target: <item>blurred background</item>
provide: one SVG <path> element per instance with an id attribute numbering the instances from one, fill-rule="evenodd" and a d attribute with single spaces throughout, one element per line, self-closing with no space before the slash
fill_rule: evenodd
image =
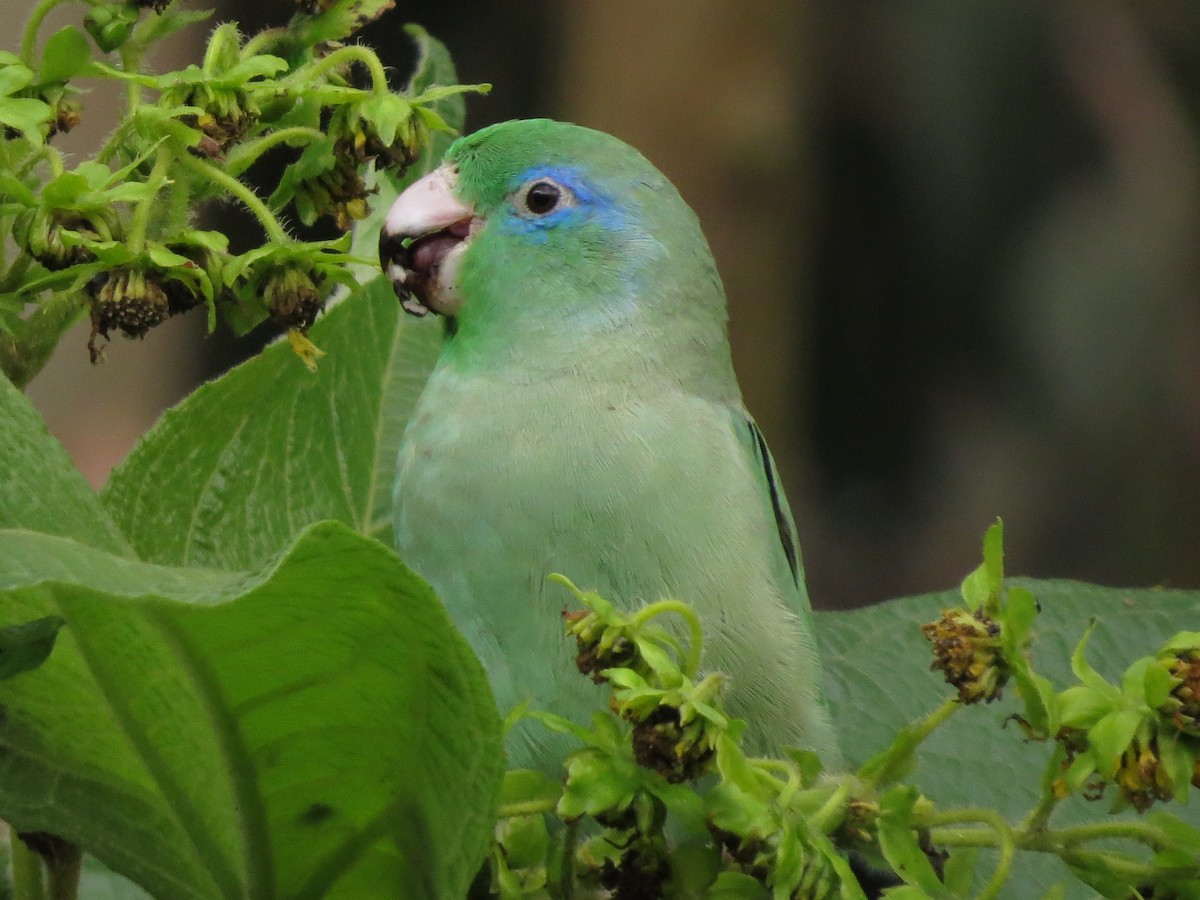
<path id="1" fill-rule="evenodd" d="M 977 562 L 982 533 L 995 516 L 1004 516 L 1010 571 L 1123 585 L 1200 586 L 1200 3 L 1184 0 L 1011 0 L 967 3 L 950 0 L 775 0 L 662 2 L 555 0 L 399 3 L 363 34 L 405 82 L 413 54 L 401 24 L 417 21 L 450 46 L 464 82 L 491 81 L 491 96 L 468 100 L 469 129 L 512 117 L 551 116 L 609 131 L 637 146 L 671 178 L 700 215 L 727 285 L 734 355 L 746 400 L 774 450 L 798 521 L 813 602 L 828 609 L 953 586 Z M 162 410 L 272 337 L 206 336 L 200 312 L 154 330 L 144 342 L 113 341 L 103 366 L 88 365 L 85 328 L 68 336 L 28 392 L 91 481 L 98 486 Z M 293 7 L 285 0 L 224 4 L 216 19 L 238 18 L 247 31 L 286 20 Z M 159 61 L 164 69 L 199 58 L 204 25 L 181 34 Z M 96 109 L 69 138 L 85 153 L 113 120 Z M 0 0 L 6 19 L 23 22 L 29 0 Z M 235 209 L 216 211 L 232 233 L 245 226 Z M 79 19 L 76 4 L 56 10 L 63 23 Z"/>

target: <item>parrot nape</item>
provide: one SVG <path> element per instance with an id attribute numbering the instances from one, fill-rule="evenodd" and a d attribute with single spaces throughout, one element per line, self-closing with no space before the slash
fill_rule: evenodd
<path id="1" fill-rule="evenodd" d="M 546 576 L 555 572 L 625 608 L 671 596 L 694 607 L 705 627 L 705 669 L 728 674 L 727 709 L 747 721 L 747 747 L 760 754 L 797 746 L 817 751 L 828 769 L 838 765 L 838 750 L 823 696 L 813 625 L 792 518 L 763 436 L 743 406 L 731 361 L 723 288 L 697 218 L 665 176 L 633 148 L 610 135 L 568 123 L 538 119 L 498 123 L 455 141 L 439 168 L 407 187 L 388 212 L 380 238 L 380 260 L 409 313 L 445 317 L 445 343 L 402 438 L 395 492 L 394 523 L 398 553 L 433 587 L 483 663 L 502 712 L 521 702 L 583 722 L 606 705 L 606 693 L 576 671 L 560 614 L 570 595 Z M 510 765 L 558 768 L 572 740 L 527 722 L 508 735 Z"/>

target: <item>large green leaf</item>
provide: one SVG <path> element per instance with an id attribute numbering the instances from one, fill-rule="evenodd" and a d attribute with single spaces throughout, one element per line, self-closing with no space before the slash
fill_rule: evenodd
<path id="1" fill-rule="evenodd" d="M 405 423 L 436 356 L 441 334 L 439 324 L 403 317 L 389 283 L 381 277 L 346 298 L 315 325 L 310 336 L 326 353 L 315 374 L 308 371 L 283 342 L 196 391 L 166 414 L 113 473 L 101 498 L 142 559 L 170 565 L 200 565 L 229 569 L 255 567 L 313 522 L 330 519 L 341 521 L 359 533 L 390 543 L 390 506 L 396 454 Z"/>
<path id="2" fill-rule="evenodd" d="M 119 553 L 130 553 L 129 546 L 59 442 L 51 436 L 41 418 L 26 398 L 0 373 L 0 528 L 23 528 L 72 538 L 86 544 Z M 11 620 L 2 618 L 0 626 L 12 624 Z"/>
<path id="3" fill-rule="evenodd" d="M 897 600 L 866 609 L 817 615 L 829 700 L 849 764 L 857 765 L 889 743 L 901 725 L 925 715 L 953 692 L 938 673 L 931 672 L 929 647 L 918 626 L 937 617 L 940 608 L 962 604 L 957 590 Z M 1200 622 L 1200 593 L 1162 590 L 1119 590 L 1071 582 L 1015 579 L 1009 583 L 1030 589 L 1043 607 L 1034 624 L 1033 665 L 1060 690 L 1075 682 L 1070 666 L 1071 652 L 1092 617 L 1097 620 L 1087 657 L 1102 675 L 1116 681 L 1130 661 L 1153 652 L 1171 634 Z M 1035 803 L 1050 744 L 1026 741 L 1020 728 L 1005 719 L 1022 708 L 1016 697 L 1007 695 L 998 703 L 961 709 L 920 748 L 917 769 L 909 778 L 940 806 L 981 806 L 995 809 L 1016 824 Z M 1066 897 L 1094 897 L 1057 860 L 1033 853 L 1021 853 L 1015 867 L 1016 876 L 1004 897 L 1040 897 L 1055 881 L 1070 884 Z M 1108 811 L 1107 800 L 1094 804 L 1072 797 L 1056 813 L 1052 825 L 1100 819 Z M 1172 806 L 1172 812 L 1200 825 L 1200 806 Z"/>
<path id="4" fill-rule="evenodd" d="M 482 669 L 427 586 L 381 545 L 332 522 L 309 528 L 283 556 L 250 573 L 173 569 L 127 560 L 66 539 L 20 531 L 0 531 L 0 607 L 18 621 L 56 614 L 66 621 L 49 661 L 0 684 L 0 816 L 20 830 L 48 831 L 68 838 L 159 897 L 461 897 L 490 837 L 502 759 L 499 724 Z"/>

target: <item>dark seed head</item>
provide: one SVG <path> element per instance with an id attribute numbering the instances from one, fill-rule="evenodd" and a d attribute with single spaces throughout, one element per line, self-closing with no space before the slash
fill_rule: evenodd
<path id="1" fill-rule="evenodd" d="M 678 783 L 700 777 L 714 752 L 706 744 L 695 742 L 681 745 L 684 736 L 678 709 L 666 705 L 657 707 L 644 719 L 634 725 L 632 736 L 634 757 L 639 764 L 660 774 L 670 783 Z"/>
<path id="2" fill-rule="evenodd" d="M 117 329 L 127 336 L 141 338 L 148 330 L 164 321 L 169 316 L 169 302 L 158 275 L 137 269 L 121 268 L 110 271 L 103 279 L 95 279 L 90 283 L 92 320 L 95 332 L 107 338 L 111 330 Z"/>

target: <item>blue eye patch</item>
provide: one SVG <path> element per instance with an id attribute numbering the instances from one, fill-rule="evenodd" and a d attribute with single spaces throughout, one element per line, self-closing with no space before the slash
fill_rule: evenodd
<path id="1" fill-rule="evenodd" d="M 530 168 L 515 178 L 510 186 L 511 203 L 514 215 L 504 217 L 504 230 L 544 238 L 549 230 L 592 222 L 606 229 L 623 230 L 629 226 L 626 212 L 617 207 L 609 196 L 600 191 L 576 169 L 566 166 L 538 165 Z M 545 180 L 561 186 L 567 193 L 562 203 L 550 212 L 540 215 L 524 207 L 522 189 L 540 180 Z"/>

